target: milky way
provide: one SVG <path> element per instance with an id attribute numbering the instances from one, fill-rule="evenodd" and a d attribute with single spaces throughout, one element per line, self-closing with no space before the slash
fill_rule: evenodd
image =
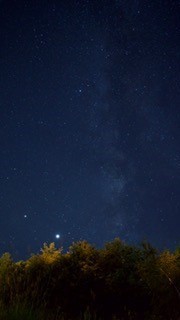
<path id="1" fill-rule="evenodd" d="M 0 234 L 1 252 L 9 251 L 16 257 L 24 257 L 33 251 L 38 251 L 44 242 L 54 242 L 67 248 L 72 241 L 85 239 L 100 246 L 117 236 L 130 243 L 140 243 L 144 238 L 160 248 L 166 247 L 175 248 L 179 242 L 180 161 L 179 143 L 180 133 L 179 92 L 179 1 L 173 1 L 87 1 L 39 1 L 35 3 L 27 1 L 10 1 L 0 1 L 0 61 L 1 65 L 0 92 L 0 133 L 1 141 L 0 176 L 1 182 L 0 205 Z"/>

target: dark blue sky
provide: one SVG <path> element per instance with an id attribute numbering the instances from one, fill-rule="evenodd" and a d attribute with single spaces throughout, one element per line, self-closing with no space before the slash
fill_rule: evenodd
<path id="1" fill-rule="evenodd" d="M 145 238 L 159 248 L 168 247 L 172 249 L 179 245 L 180 205 L 180 114 L 179 108 L 180 88 L 180 56 L 180 42 L 179 1 L 138 1 L 131 0 L 77 1 L 41 0 L 35 1 L 5 0 L 0 2 L 0 183 L 0 236 L 1 252 L 10 251 L 16 257 L 26 257 L 30 252 L 39 250 L 43 243 L 55 241 L 57 245 L 62 244 L 65 248 L 74 240 L 85 239 L 100 246 L 118 236 L 129 243 L 138 243 Z M 55 234 L 60 234 L 60 239 L 55 238 Z"/>

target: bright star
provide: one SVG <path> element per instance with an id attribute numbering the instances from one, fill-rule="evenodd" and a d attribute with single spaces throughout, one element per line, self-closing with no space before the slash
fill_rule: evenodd
<path id="1" fill-rule="evenodd" d="M 60 234 L 56 234 L 55 237 L 57 239 L 61 238 L 60 237 Z"/>

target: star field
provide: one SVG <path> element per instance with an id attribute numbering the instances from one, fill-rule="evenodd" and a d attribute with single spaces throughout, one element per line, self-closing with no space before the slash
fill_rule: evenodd
<path id="1" fill-rule="evenodd" d="M 179 77 L 179 52 L 180 44 L 179 1 L 139 1 L 135 0 L 75 1 L 31 1 L 5 0 L 0 2 L 0 148 L 1 152 L 0 165 L 0 233 L 1 253 L 8 250 L 16 257 L 24 257 L 39 250 L 44 242 L 54 242 L 67 248 L 72 241 L 85 239 L 100 246 L 118 236 L 129 243 L 137 243 L 145 239 L 160 248 L 174 248 L 179 244 L 180 206 L 180 126 L 179 98 L 180 94 Z"/>

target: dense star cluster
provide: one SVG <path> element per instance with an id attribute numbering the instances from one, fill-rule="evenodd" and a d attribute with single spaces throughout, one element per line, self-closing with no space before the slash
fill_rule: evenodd
<path id="1" fill-rule="evenodd" d="M 160 248 L 165 247 L 175 248 L 179 243 L 180 207 L 180 151 L 179 147 L 180 135 L 180 115 L 178 102 L 180 93 L 179 78 L 179 1 L 108 0 L 90 1 L 86 0 L 78 1 L 41 0 L 37 1 L 4 0 L 0 2 L 0 146 L 1 153 L 0 162 L 0 235 L 1 253 L 8 250 L 16 257 L 26 257 L 30 252 L 39 250 L 43 243 L 55 241 L 59 245 L 68 246 L 72 241 L 85 239 L 100 246 L 118 236 L 128 242 L 138 243 L 145 238 Z"/>

